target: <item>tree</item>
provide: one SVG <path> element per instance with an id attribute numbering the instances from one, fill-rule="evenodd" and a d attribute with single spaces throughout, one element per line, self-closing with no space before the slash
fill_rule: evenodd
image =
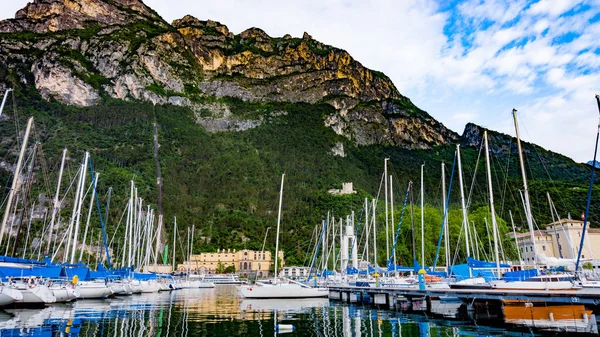
<path id="1" fill-rule="evenodd" d="M 235 266 L 233 265 L 226 267 L 223 272 L 227 274 L 234 273 L 235 273 Z"/>
<path id="2" fill-rule="evenodd" d="M 216 272 L 218 274 L 220 274 L 225 273 L 225 269 L 226 270 L 222 262 L 219 260 L 217 265 Z"/>

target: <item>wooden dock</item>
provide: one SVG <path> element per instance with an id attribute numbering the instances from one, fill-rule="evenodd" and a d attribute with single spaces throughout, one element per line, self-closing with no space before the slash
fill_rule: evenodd
<path id="1" fill-rule="evenodd" d="M 427 300 L 452 297 L 457 298 L 467 304 L 473 303 L 477 301 L 506 301 L 539 302 L 562 304 L 583 304 L 592 308 L 596 311 L 600 311 L 600 292 L 588 291 L 584 289 L 572 290 L 509 290 L 487 289 L 431 289 L 421 290 L 413 288 L 383 287 L 329 286 L 329 299 L 351 303 L 367 303 L 364 299 L 372 299 L 372 304 L 387 305 L 392 308 L 400 297 L 409 301 L 416 300 Z"/>

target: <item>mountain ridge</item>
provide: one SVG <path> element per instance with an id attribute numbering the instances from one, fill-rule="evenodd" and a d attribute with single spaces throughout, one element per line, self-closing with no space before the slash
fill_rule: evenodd
<path id="1" fill-rule="evenodd" d="M 397 145 L 409 148 L 426 148 L 456 140 L 458 135 L 417 107 L 406 97 L 401 95 L 386 75 L 364 67 L 343 50 L 322 44 L 306 33 L 302 38 L 284 37 L 274 39 L 258 28 L 250 28 L 236 35 L 231 33 L 226 26 L 211 20 L 201 21 L 189 15 L 168 24 L 139 0 L 36 0 L 17 13 L 17 18 L 0 22 L 0 29 L 2 42 L 0 62 L 17 71 L 20 82 L 33 83 L 45 99 L 56 99 L 69 105 L 88 106 L 99 104 L 103 96 L 127 100 L 132 99 L 186 106 L 196 111 L 211 110 L 205 103 L 207 97 L 230 97 L 246 101 L 327 103 L 338 112 L 326 117 L 324 123 L 337 133 L 355 141 L 359 145 L 382 144 Z M 132 5 L 138 10 L 124 10 L 124 5 Z"/>

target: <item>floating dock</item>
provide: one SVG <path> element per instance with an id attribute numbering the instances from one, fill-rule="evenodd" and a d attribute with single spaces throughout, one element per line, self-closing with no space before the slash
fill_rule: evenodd
<path id="1" fill-rule="evenodd" d="M 429 302 L 433 299 L 448 298 L 457 298 L 467 305 L 482 301 L 489 302 L 517 301 L 522 302 L 541 302 L 557 304 L 583 304 L 593 309 L 595 313 L 600 311 L 600 291 L 589 291 L 585 289 L 569 290 L 513 290 L 491 289 L 431 289 L 421 290 L 413 288 L 386 287 L 329 286 L 329 299 L 350 303 L 374 304 L 394 309 L 399 302 L 407 301 L 412 302 L 416 301 L 420 302 L 424 301 Z"/>

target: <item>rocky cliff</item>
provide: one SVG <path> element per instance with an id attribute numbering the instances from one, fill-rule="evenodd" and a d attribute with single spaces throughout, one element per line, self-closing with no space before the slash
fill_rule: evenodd
<path id="1" fill-rule="evenodd" d="M 15 14 L 15 18 L 0 22 L 0 71 L 2 86 L 34 85 L 44 98 L 78 106 L 100 105 L 104 97 L 186 106 L 198 112 L 198 122 L 213 131 L 242 130 L 260 125 L 261 118 L 246 119 L 226 113 L 228 106 L 220 98 L 234 98 L 250 102 L 300 102 L 332 105 L 336 112 L 322 118 L 325 125 L 359 145 L 386 144 L 412 148 L 426 148 L 456 140 L 458 136 L 417 107 L 406 97 L 400 94 L 388 77 L 379 72 L 367 69 L 343 50 L 320 43 L 306 33 L 301 39 L 287 35 L 280 38 L 271 37 L 258 28 L 251 28 L 237 35 L 230 32 L 226 26 L 214 21 L 202 21 L 188 15 L 169 24 L 139 0 L 36 0 Z"/>

